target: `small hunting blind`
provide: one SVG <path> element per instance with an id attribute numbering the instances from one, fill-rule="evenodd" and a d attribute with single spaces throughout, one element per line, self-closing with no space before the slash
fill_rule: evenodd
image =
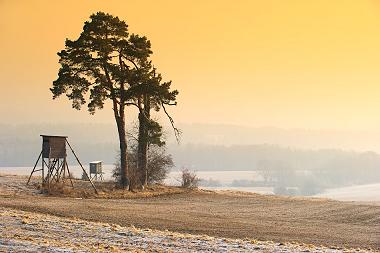
<path id="1" fill-rule="evenodd" d="M 103 179 L 102 162 L 103 161 L 92 161 L 94 162 L 90 162 L 90 178 L 93 174 L 94 176 L 93 175 L 92 180 L 93 178 L 97 180 L 99 175 L 99 177 L 102 181 Z"/>
<path id="2" fill-rule="evenodd" d="M 34 172 L 41 171 L 42 185 L 46 185 L 49 192 L 50 190 L 50 185 L 54 183 L 65 183 L 65 179 L 67 178 L 71 181 L 71 186 L 74 187 L 67 160 L 66 143 L 72 152 L 83 171 L 87 176 L 89 178 L 81 163 L 78 158 L 67 139 L 69 137 L 65 136 L 41 135 L 42 139 L 42 149 L 40 153 L 32 171 L 29 177 L 27 184 L 29 184 L 31 178 Z M 41 169 L 36 168 L 38 163 L 41 158 Z M 97 191 L 90 178 L 90 182 L 96 193 Z"/>
<path id="3" fill-rule="evenodd" d="M 92 161 L 94 162 L 90 162 L 90 173 L 92 174 L 96 174 L 100 173 L 98 174 L 102 173 L 102 161 Z"/>

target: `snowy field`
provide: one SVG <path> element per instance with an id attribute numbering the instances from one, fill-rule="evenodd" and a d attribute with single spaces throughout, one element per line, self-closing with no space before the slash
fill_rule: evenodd
<path id="1" fill-rule="evenodd" d="M 376 202 L 380 202 L 380 183 L 378 184 L 373 184 L 361 185 L 346 187 L 331 189 L 321 194 L 315 195 L 315 197 L 320 197 L 327 198 L 344 201 L 355 201 Z"/>
<path id="2" fill-rule="evenodd" d="M 312 245 L 289 243 L 276 243 L 268 241 L 244 240 L 220 238 L 203 235 L 194 235 L 146 229 L 138 229 L 134 227 L 125 227 L 104 223 L 90 222 L 78 219 L 70 219 L 9 209 L 0 208 L 0 252 L 63 252 L 67 253 L 76 252 L 281 252 L 285 253 L 296 252 L 324 252 L 328 253 L 349 252 L 369 252 L 364 250 L 317 247 Z"/>

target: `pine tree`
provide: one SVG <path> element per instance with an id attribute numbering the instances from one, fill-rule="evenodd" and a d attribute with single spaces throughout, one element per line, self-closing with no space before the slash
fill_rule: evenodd
<path id="1" fill-rule="evenodd" d="M 126 107 L 131 100 L 135 96 L 130 89 L 137 84 L 146 82 L 146 77 L 143 73 L 150 64 L 149 57 L 152 53 L 150 41 L 145 37 L 128 33 L 128 25 L 117 17 L 101 12 L 99 12 L 90 16 L 90 20 L 85 23 L 82 32 L 77 40 L 66 40 L 65 49 L 57 53 L 60 58 L 59 62 L 61 66 L 58 75 L 58 79 L 54 81 L 51 90 L 54 99 L 65 93 L 72 102 L 72 107 L 79 110 L 84 104 L 88 103 L 88 109 L 91 114 L 95 113 L 96 109 L 102 109 L 107 100 L 112 101 L 112 106 L 118 130 L 120 149 L 121 183 L 123 187 L 128 187 L 127 143 L 126 136 Z"/>

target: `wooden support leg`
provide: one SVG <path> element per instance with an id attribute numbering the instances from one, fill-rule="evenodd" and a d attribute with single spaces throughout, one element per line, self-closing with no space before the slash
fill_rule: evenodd
<path id="1" fill-rule="evenodd" d="M 44 162 L 45 164 L 44 159 L 42 156 L 42 162 L 41 167 L 42 165 L 42 185 L 46 184 L 45 183 L 44 168 Z"/>
<path id="2" fill-rule="evenodd" d="M 66 171 L 65 166 L 64 159 L 59 165 L 59 177 L 62 181 L 64 185 L 65 182 L 65 169 Z"/>
<path id="3" fill-rule="evenodd" d="M 83 167 L 77 156 L 71 146 L 67 140 L 66 138 L 66 142 L 71 150 L 77 161 L 81 167 L 83 171 L 83 173 L 85 173 L 89 179 L 89 181 L 91 184 L 96 194 L 98 194 L 98 192 L 95 186 L 91 180 L 87 173 Z"/>
<path id="4" fill-rule="evenodd" d="M 28 179 L 27 184 L 28 185 L 32 176 L 32 175 L 35 171 L 35 169 L 37 165 L 39 160 L 40 160 L 42 154 L 42 150 L 41 153 L 40 153 L 36 162 L 30 175 Z"/>
<path id="5" fill-rule="evenodd" d="M 65 160 L 65 163 L 68 173 L 71 184 L 74 189 L 74 186 L 72 180 L 72 176 L 69 170 L 69 168 L 67 163 Z"/>

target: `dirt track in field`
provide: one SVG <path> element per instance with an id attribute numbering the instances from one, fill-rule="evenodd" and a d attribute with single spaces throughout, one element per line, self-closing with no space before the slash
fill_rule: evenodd
<path id="1" fill-rule="evenodd" d="M 0 194 L 0 206 L 24 210 L 51 214 L 68 217 L 75 217 L 87 220 L 118 224 L 125 226 L 132 225 L 139 227 L 182 232 L 234 238 L 249 238 L 261 240 L 272 240 L 276 242 L 299 242 L 319 245 L 358 248 L 372 248 L 380 250 L 380 206 L 372 205 L 365 205 L 319 199 L 307 199 L 271 196 L 251 194 L 200 192 L 195 192 L 150 198 L 128 199 L 83 199 L 48 197 L 39 195 L 11 194 Z"/>

